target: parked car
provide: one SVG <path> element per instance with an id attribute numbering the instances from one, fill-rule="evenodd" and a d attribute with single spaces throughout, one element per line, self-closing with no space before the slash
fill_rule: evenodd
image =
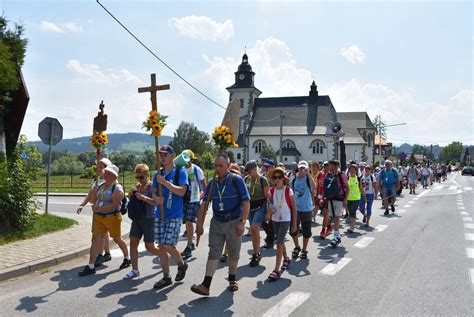
<path id="1" fill-rule="evenodd" d="M 468 175 L 468 174 L 472 176 L 474 176 L 474 168 L 469 166 L 467 166 L 463 168 L 461 174 L 464 175 Z"/>

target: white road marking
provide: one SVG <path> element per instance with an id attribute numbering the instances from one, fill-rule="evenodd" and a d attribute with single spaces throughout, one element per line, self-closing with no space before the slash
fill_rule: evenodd
<path id="1" fill-rule="evenodd" d="M 419 198 L 418 197 L 414 197 L 413 200 L 418 200 Z"/>
<path id="2" fill-rule="evenodd" d="M 469 191 L 473 190 L 473 188 L 471 187 L 464 187 L 464 190 Z"/>
<path id="3" fill-rule="evenodd" d="M 465 216 L 469 216 L 469 213 L 465 212 L 460 212 L 461 215 Z"/>
<path id="4" fill-rule="evenodd" d="M 464 234 L 465 236 L 465 240 L 474 241 L 474 233 L 466 233 Z"/>
<path id="5" fill-rule="evenodd" d="M 474 248 L 466 248 L 467 257 L 469 258 L 473 258 L 474 260 Z"/>
<path id="6" fill-rule="evenodd" d="M 464 223 L 464 228 L 469 229 L 474 229 L 474 223 Z"/>
<path id="7" fill-rule="evenodd" d="M 336 257 L 332 262 L 322 269 L 319 273 L 327 275 L 334 275 L 338 273 L 344 266 L 348 264 L 351 260 L 350 258 L 344 258 Z"/>
<path id="8" fill-rule="evenodd" d="M 376 225 L 375 230 L 378 232 L 382 232 L 389 226 L 387 225 L 383 225 L 381 224 L 377 226 Z"/>
<path id="9" fill-rule="evenodd" d="M 406 212 L 406 210 L 397 210 L 396 213 L 398 214 L 402 214 Z"/>
<path id="10" fill-rule="evenodd" d="M 359 240 L 355 245 L 354 243 L 354 247 L 363 249 L 363 248 L 367 247 L 370 243 L 374 241 L 376 239 L 373 237 L 363 237 L 363 238 Z"/>
<path id="11" fill-rule="evenodd" d="M 457 186 L 453 185 L 448 187 L 450 188 L 448 189 L 452 190 L 457 189 Z"/>
<path id="12" fill-rule="evenodd" d="M 474 285 L 474 269 L 470 269 L 470 273 L 471 281 L 472 285 Z"/>
<path id="13" fill-rule="evenodd" d="M 463 205 L 463 202 L 457 202 L 457 205 Z"/>
<path id="14" fill-rule="evenodd" d="M 416 202 L 412 201 L 409 201 L 408 204 L 414 204 Z"/>
<path id="15" fill-rule="evenodd" d="M 465 207 L 461 206 L 458 206 L 458 209 L 461 210 L 465 210 Z"/>
<path id="16" fill-rule="evenodd" d="M 470 217 L 462 217 L 464 222 L 472 222 L 472 218 Z"/>
<path id="17" fill-rule="evenodd" d="M 407 205 L 403 206 L 403 208 L 408 208 L 412 206 L 410 205 Z"/>
<path id="18" fill-rule="evenodd" d="M 442 189 L 443 185 L 438 185 L 433 188 L 434 190 L 438 190 Z"/>
<path id="19" fill-rule="evenodd" d="M 288 316 L 296 309 L 300 306 L 310 297 L 310 293 L 300 292 L 292 292 L 278 303 L 267 311 L 262 317 L 272 317 L 276 316 L 281 317 Z"/>

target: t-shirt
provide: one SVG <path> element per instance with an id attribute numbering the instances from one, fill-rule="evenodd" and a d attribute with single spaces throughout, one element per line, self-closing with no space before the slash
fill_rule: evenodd
<path id="1" fill-rule="evenodd" d="M 242 211 L 241 202 L 251 200 L 246 186 L 242 177 L 239 175 L 228 173 L 227 174 L 224 179 L 219 179 L 216 175 L 216 182 L 215 186 L 212 186 L 212 180 L 206 188 L 206 191 L 202 200 L 207 200 L 211 186 L 213 188 L 211 195 L 213 213 L 216 218 L 220 220 L 225 220 L 234 219 L 240 216 Z M 235 187 L 232 181 L 232 177 L 235 177 Z"/>
<path id="2" fill-rule="evenodd" d="M 199 194 L 201 190 L 201 183 L 204 179 L 204 174 L 201 168 L 196 165 L 192 164 L 192 166 L 186 169 L 187 174 L 189 179 L 191 188 L 190 187 L 191 194 L 190 203 L 199 202 L 200 200 L 200 196 Z M 194 174 L 197 173 L 197 175 Z"/>
<path id="3" fill-rule="evenodd" d="M 114 184 L 107 188 L 105 186 L 105 181 L 99 188 L 97 195 L 97 199 L 95 203 L 95 205 L 99 207 L 104 206 L 106 206 L 112 204 L 112 198 L 113 194 L 112 189 L 114 186 Z M 115 183 L 114 193 L 115 192 L 120 191 L 123 198 L 124 192 L 122 185 Z"/>
<path id="4" fill-rule="evenodd" d="M 267 178 L 263 176 L 258 176 L 256 180 L 254 181 L 250 176 L 245 179 L 245 182 L 248 189 L 250 195 L 251 201 L 264 200 L 265 198 L 260 179 L 260 177 L 262 177 L 263 187 L 268 187 L 269 185 Z"/>
<path id="5" fill-rule="evenodd" d="M 351 175 L 348 179 L 349 194 L 347 200 L 350 201 L 356 201 L 361 199 L 361 193 L 360 191 L 358 177 L 356 176 L 352 177 Z"/>
<path id="6" fill-rule="evenodd" d="M 308 186 L 308 180 L 305 178 L 310 176 L 307 175 L 302 178 L 298 177 L 297 176 L 294 182 L 294 191 L 297 210 L 300 212 L 312 212 L 313 208 L 312 190 Z"/>
<path id="7" fill-rule="evenodd" d="M 274 211 L 272 215 L 272 220 L 278 222 L 284 222 L 291 221 L 291 210 L 286 200 L 285 193 L 285 186 L 281 189 L 275 189 L 274 194 L 272 198 L 273 203 Z M 293 190 L 290 187 L 289 191 L 290 197 L 294 195 Z"/>
<path id="8" fill-rule="evenodd" d="M 395 185 L 398 175 L 397 171 L 396 170 L 392 168 L 387 171 L 385 168 L 379 175 L 379 179 L 381 180 L 383 188 L 384 187 L 390 187 L 394 185 Z"/>
<path id="9" fill-rule="evenodd" d="M 183 218 L 183 210 L 184 206 L 183 197 L 177 195 L 171 192 L 164 186 L 162 186 L 163 197 L 164 201 L 163 203 L 164 209 L 164 218 L 167 219 L 179 218 Z M 179 168 L 179 174 L 178 183 L 176 186 L 188 185 L 188 177 L 185 168 Z M 166 176 L 163 168 L 161 173 L 165 178 L 168 181 L 173 184 L 177 168 L 173 166 L 173 168 Z M 157 172 L 154 173 L 152 188 L 158 189 Z M 161 208 L 158 204 L 155 209 L 156 219 L 160 220 Z"/>
<path id="10" fill-rule="evenodd" d="M 361 179 L 362 185 L 366 194 L 373 194 L 375 193 L 374 188 L 374 184 L 375 178 L 371 175 L 367 175 L 369 176 L 363 176 Z"/>
<path id="11" fill-rule="evenodd" d="M 415 178 L 417 174 L 417 170 L 414 168 L 410 168 L 408 171 L 408 176 L 410 179 L 414 179 Z"/>
<path id="12" fill-rule="evenodd" d="M 430 173 L 429 169 L 425 167 L 426 168 L 423 168 L 421 173 L 422 173 L 423 176 L 428 176 Z"/>

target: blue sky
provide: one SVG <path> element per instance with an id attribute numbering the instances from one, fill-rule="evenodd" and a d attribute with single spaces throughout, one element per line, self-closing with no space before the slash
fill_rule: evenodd
<path id="1" fill-rule="evenodd" d="M 224 107 L 229 99 L 225 87 L 233 84 L 233 74 L 240 62 L 245 46 L 256 75 L 255 84 L 263 93 L 261 97 L 306 95 L 314 78 L 321 94 L 329 95 L 338 111 L 367 111 L 372 119 L 379 113 L 387 123 L 407 122 L 406 127 L 393 127 L 388 130 L 389 138 L 396 144 L 405 142 L 446 145 L 452 139 L 474 144 L 473 91 L 473 6 L 471 2 L 417 2 L 397 1 L 351 2 L 307 1 L 303 2 L 225 1 L 118 1 L 102 0 L 103 4 L 171 66 Z M 224 111 L 191 90 L 140 46 L 94 1 L 22 1 L 0 0 L 1 9 L 10 21 L 24 23 L 29 44 L 23 71 L 31 99 L 22 131 L 32 140 L 37 140 L 37 123 L 47 116 L 57 117 L 63 125 L 65 138 L 89 135 L 100 100 L 104 99 L 109 117 L 108 132 L 139 131 L 149 107 L 148 96 L 137 93 L 137 87 L 148 85 L 150 72 L 156 72 L 159 84 L 170 83 L 171 90 L 159 94 L 158 105 L 161 112 L 170 116 L 165 134 L 171 135 L 181 120 L 194 122 L 200 129 L 210 132 L 222 119 Z"/>

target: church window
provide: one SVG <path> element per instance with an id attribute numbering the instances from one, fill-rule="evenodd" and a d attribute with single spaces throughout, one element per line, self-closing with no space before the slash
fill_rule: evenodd
<path id="1" fill-rule="evenodd" d="M 368 134 L 367 137 L 367 145 L 368 147 L 372 147 L 372 134 Z"/>
<path id="2" fill-rule="evenodd" d="M 288 140 L 283 141 L 283 148 L 296 148 L 295 143 L 291 140 L 288 139 Z"/>
<path id="3" fill-rule="evenodd" d="M 243 108 L 244 108 L 244 99 L 240 99 L 240 107 Z"/>
<path id="4" fill-rule="evenodd" d="M 323 154 L 324 152 L 325 143 L 323 141 L 319 140 L 314 140 L 311 144 L 310 148 L 312 149 L 312 154 Z"/>
<path id="5" fill-rule="evenodd" d="M 237 155 L 237 159 L 240 160 L 241 160 L 241 155 L 239 152 Z"/>
<path id="6" fill-rule="evenodd" d="M 255 153 L 258 154 L 262 152 L 263 148 L 267 147 L 266 146 L 266 145 L 265 141 L 261 140 L 258 140 L 254 142 L 253 147 L 255 149 Z"/>

